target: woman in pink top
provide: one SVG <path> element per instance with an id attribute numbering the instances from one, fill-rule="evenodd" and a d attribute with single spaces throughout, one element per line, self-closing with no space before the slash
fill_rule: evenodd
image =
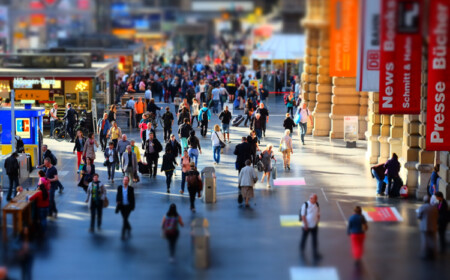
<path id="1" fill-rule="evenodd" d="M 180 194 L 183 194 L 184 192 L 186 180 L 186 174 L 190 169 L 190 162 L 191 160 L 188 154 L 188 150 L 186 149 L 185 148 L 183 155 L 183 156 L 180 161 L 180 165 L 182 168 L 182 177 Z"/>
<path id="2" fill-rule="evenodd" d="M 42 184 L 44 185 L 48 192 L 49 190 L 50 192 L 50 185 L 51 185 L 49 180 L 46 177 L 46 175 L 44 171 L 43 170 L 39 170 L 38 175 L 39 176 L 38 187 Z"/>

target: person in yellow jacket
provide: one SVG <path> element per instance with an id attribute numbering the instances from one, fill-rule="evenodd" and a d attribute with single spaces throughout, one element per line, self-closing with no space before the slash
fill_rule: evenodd
<path id="1" fill-rule="evenodd" d="M 130 142 L 131 148 L 132 148 L 132 152 L 136 154 L 136 156 L 137 162 L 141 162 L 141 157 L 139 147 L 135 145 L 135 140 L 132 139 Z"/>
<path id="2" fill-rule="evenodd" d="M 142 101 L 142 97 L 139 97 L 138 101 L 136 102 L 134 106 L 135 106 L 136 118 L 136 123 L 138 126 L 142 118 L 142 116 L 144 112 L 144 108 L 146 107 L 144 102 Z"/>

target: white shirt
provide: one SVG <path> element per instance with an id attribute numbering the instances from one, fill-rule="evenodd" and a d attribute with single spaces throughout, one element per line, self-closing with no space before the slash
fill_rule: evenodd
<path id="1" fill-rule="evenodd" d="M 145 99 L 150 99 L 148 100 L 152 99 L 152 93 L 150 89 L 147 89 L 145 92 Z"/>
<path id="2" fill-rule="evenodd" d="M 307 123 L 308 121 L 308 119 L 311 114 L 308 108 L 304 109 L 303 108 L 299 108 L 299 113 L 301 116 L 300 122 L 303 123 Z"/>
<path id="3" fill-rule="evenodd" d="M 56 119 L 57 118 L 53 118 L 52 115 L 52 114 L 56 116 L 57 116 L 57 109 L 53 108 L 50 110 L 50 121 L 55 121 Z"/>
<path id="4" fill-rule="evenodd" d="M 309 200 L 307 201 L 308 205 L 307 210 L 306 210 L 304 202 L 302 205 L 301 212 L 300 211 L 301 216 L 305 216 L 305 211 L 306 213 L 306 219 L 308 228 L 313 228 L 318 225 L 319 220 L 320 210 L 317 204 L 312 204 Z"/>
<path id="5" fill-rule="evenodd" d="M 113 150 L 110 149 L 109 152 L 109 162 L 112 162 L 110 163 L 114 162 L 114 155 L 113 157 L 114 153 Z"/>
<path id="6" fill-rule="evenodd" d="M 220 146 L 220 142 L 219 139 L 223 141 L 223 136 L 221 132 L 219 130 L 218 132 L 214 131 L 213 131 L 211 135 L 212 146 Z"/>

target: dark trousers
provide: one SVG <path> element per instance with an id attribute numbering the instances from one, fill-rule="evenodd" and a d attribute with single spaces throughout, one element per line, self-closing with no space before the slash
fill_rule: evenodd
<path id="1" fill-rule="evenodd" d="M 246 113 L 246 119 L 244 123 L 244 126 L 247 126 L 247 123 L 250 122 L 251 124 L 251 115 L 248 113 Z"/>
<path id="2" fill-rule="evenodd" d="M 301 251 L 303 252 L 305 249 L 307 238 L 310 232 L 312 235 L 312 239 L 313 253 L 316 257 L 318 254 L 317 235 L 318 231 L 318 227 L 317 226 L 313 228 L 308 228 L 306 231 L 303 227 L 302 230 L 302 234 L 300 246 Z"/>
<path id="3" fill-rule="evenodd" d="M 264 138 L 266 135 L 266 121 L 262 122 L 262 131 Z M 292 129 L 291 132 L 292 134 Z"/>
<path id="4" fill-rule="evenodd" d="M 290 113 L 291 116 L 293 116 L 293 108 L 295 107 L 287 107 L 287 113 Z"/>
<path id="5" fill-rule="evenodd" d="M 128 220 L 129 216 L 131 212 L 131 209 L 129 205 L 123 205 L 120 207 L 120 211 L 123 219 L 122 234 L 122 238 L 124 235 L 126 230 L 131 231 L 131 226 Z"/>
<path id="6" fill-rule="evenodd" d="M 388 174 L 388 186 L 387 193 L 389 196 L 393 196 L 394 195 L 393 193 L 395 181 L 395 177 L 389 176 Z"/>
<path id="7" fill-rule="evenodd" d="M 149 171 L 150 176 L 156 176 L 157 173 L 158 157 L 152 156 L 153 155 L 149 155 L 145 158 L 147 159 L 147 164 Z"/>
<path id="8" fill-rule="evenodd" d="M 136 126 L 137 128 L 142 118 L 142 115 L 144 114 L 136 114 Z"/>
<path id="9" fill-rule="evenodd" d="M 98 202 L 91 201 L 91 209 L 90 207 L 91 215 L 91 219 L 90 228 L 93 229 L 94 229 L 96 215 L 97 217 L 97 227 L 100 228 L 101 226 L 102 220 L 102 216 L 103 204 L 101 200 Z"/>
<path id="10" fill-rule="evenodd" d="M 74 132 L 74 128 L 75 124 L 74 122 L 68 122 L 66 128 L 67 126 L 67 130 L 71 139 L 71 141 L 73 141 L 75 136 Z"/>
<path id="11" fill-rule="evenodd" d="M 106 134 L 101 133 L 99 137 L 100 138 L 100 142 L 102 149 L 103 152 L 106 149 L 108 140 L 107 139 Z"/>
<path id="12" fill-rule="evenodd" d="M 194 121 L 197 121 L 197 126 L 200 126 L 200 122 L 198 120 L 198 116 L 192 116 L 191 119 L 191 126 L 194 127 Z"/>
<path id="13" fill-rule="evenodd" d="M 8 191 L 7 198 L 9 201 L 11 198 L 12 192 L 14 192 L 14 196 L 16 196 L 17 191 L 16 189 L 19 184 L 19 176 L 17 175 L 8 175 L 9 179 L 9 187 Z"/>
<path id="14" fill-rule="evenodd" d="M 252 165 L 254 166 L 256 163 L 257 158 L 256 151 L 256 150 L 253 151 L 252 149 L 251 153 L 251 157 Z"/>
<path id="15" fill-rule="evenodd" d="M 115 165 L 117 165 L 113 162 L 109 162 L 109 159 L 107 162 L 107 166 L 108 178 L 110 179 L 114 179 L 115 171 Z"/>
<path id="16" fill-rule="evenodd" d="M 184 193 L 186 181 L 186 172 L 182 172 L 181 188 L 181 189 Z"/>
<path id="17" fill-rule="evenodd" d="M 191 209 L 195 209 L 195 204 L 196 194 L 198 193 L 197 188 L 191 187 L 188 186 L 188 188 L 190 199 L 190 207 Z"/>
<path id="18" fill-rule="evenodd" d="M 164 127 L 164 140 L 166 141 L 170 139 L 170 135 L 172 134 L 172 129 L 169 125 L 169 127 Z"/>
<path id="19" fill-rule="evenodd" d="M 201 134 L 204 138 L 206 136 L 208 128 L 208 121 L 202 121 L 201 124 Z"/>
<path id="20" fill-rule="evenodd" d="M 169 171 L 165 171 L 166 180 L 167 190 L 171 189 L 170 188 L 171 183 L 173 174 L 173 170 Z"/>
<path id="21" fill-rule="evenodd" d="M 114 148 L 117 149 L 118 141 L 118 139 L 112 139 L 113 145 L 114 143 Z"/>
<path id="22" fill-rule="evenodd" d="M 438 228 L 438 232 L 440 244 L 440 250 L 443 254 L 446 250 L 446 233 L 447 223 L 444 225 L 439 225 Z"/>
<path id="23" fill-rule="evenodd" d="M 175 253 L 176 244 L 179 236 L 179 232 L 175 233 L 177 234 L 171 235 L 166 235 L 166 239 L 168 240 L 170 256 L 173 257 L 174 257 Z"/>
<path id="24" fill-rule="evenodd" d="M 51 182 L 51 186 L 49 196 L 49 204 L 50 202 L 49 209 L 49 215 L 51 216 L 54 212 L 56 213 L 58 212 L 56 207 L 55 198 L 55 193 L 58 187 L 58 186 L 57 182 Z"/>

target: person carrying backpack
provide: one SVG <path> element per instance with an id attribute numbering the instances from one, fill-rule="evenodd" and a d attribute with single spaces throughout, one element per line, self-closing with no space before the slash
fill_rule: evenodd
<path id="1" fill-rule="evenodd" d="M 93 181 L 89 185 L 87 190 L 87 194 L 86 203 L 88 203 L 89 208 L 91 212 L 91 218 L 89 232 L 94 232 L 95 219 L 97 215 L 97 229 L 100 230 L 102 222 L 102 213 L 104 206 L 104 202 L 106 198 L 107 200 L 106 193 L 106 189 L 103 183 L 99 182 L 99 176 L 96 172 L 93 176 Z"/>
<path id="2" fill-rule="evenodd" d="M 179 235 L 179 226 L 185 226 L 181 217 L 177 212 L 176 205 L 172 203 L 169 208 L 168 212 L 166 214 L 163 218 L 162 223 L 162 229 L 164 237 L 167 239 L 169 246 L 170 258 L 170 262 L 174 262 L 175 250 L 176 243 L 178 239 Z"/>
<path id="3" fill-rule="evenodd" d="M 198 117 L 198 120 L 201 124 L 201 135 L 204 137 L 206 137 L 207 132 L 208 128 L 208 123 L 211 117 L 211 113 L 207 106 L 207 103 L 203 103 L 203 105 L 202 109 L 200 109 Z"/>
<path id="4" fill-rule="evenodd" d="M 299 219 L 302 223 L 302 238 L 301 236 L 300 250 L 303 257 L 307 238 L 310 233 L 312 234 L 312 238 L 313 254 L 314 259 L 318 260 L 322 257 L 318 252 L 318 241 L 317 243 L 318 226 L 320 219 L 320 210 L 319 205 L 317 201 L 317 195 L 314 193 L 310 195 L 309 200 L 304 203 L 300 211 Z"/>
<path id="5" fill-rule="evenodd" d="M 190 124 L 190 118 L 185 118 L 184 121 L 184 123 L 179 126 L 179 128 L 178 132 L 181 143 L 182 149 L 183 150 L 188 148 L 188 144 L 187 139 L 188 139 L 190 135 L 190 130 L 191 132 L 192 128 Z"/>
<path id="6" fill-rule="evenodd" d="M 17 160 L 19 156 L 17 152 L 13 152 L 15 153 L 12 153 L 10 157 L 9 157 L 5 160 L 4 167 L 8 176 L 9 180 L 9 187 L 7 197 L 7 201 L 10 201 L 11 199 L 12 192 L 14 191 L 14 195 L 15 197 L 17 192 L 16 189 L 19 184 L 19 168 L 20 168 L 18 160 Z"/>
<path id="7" fill-rule="evenodd" d="M 193 213 L 195 213 L 196 212 L 195 207 L 195 196 L 198 194 L 199 199 L 201 196 L 201 192 L 203 188 L 203 185 L 202 180 L 199 173 L 196 168 L 195 163 L 196 162 L 190 162 L 190 169 L 191 170 L 186 173 L 186 180 L 187 182 L 188 190 L 190 197 L 190 208 Z"/>

